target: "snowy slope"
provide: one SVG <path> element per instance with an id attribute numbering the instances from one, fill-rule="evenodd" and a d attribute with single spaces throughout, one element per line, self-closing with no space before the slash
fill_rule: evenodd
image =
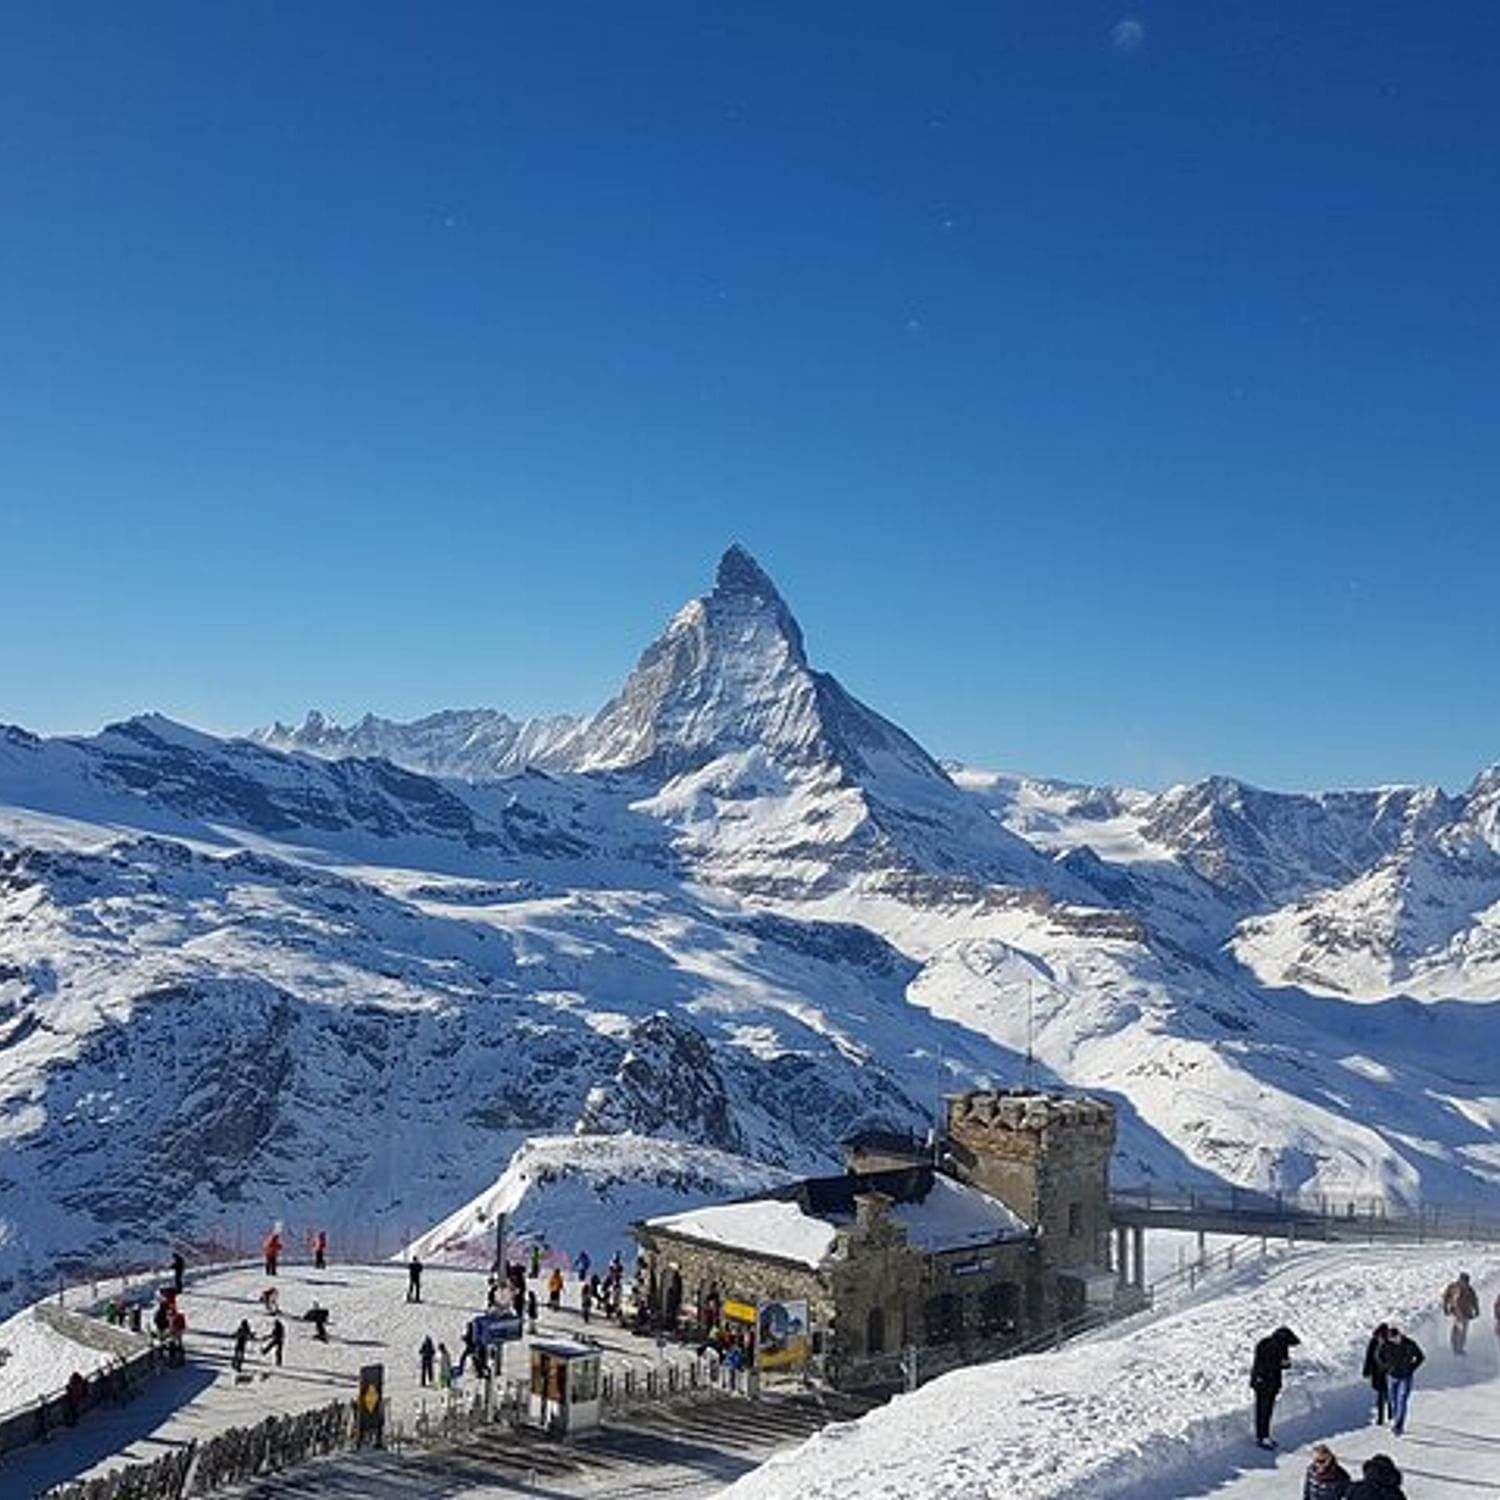
<path id="1" fill-rule="evenodd" d="M 1482 1288 L 1500 1278 L 1500 1255 L 1473 1256 L 1452 1246 L 1444 1253 L 1431 1250 L 1300 1250 L 1255 1263 L 1166 1315 L 1150 1313 L 1058 1351 L 957 1371 L 850 1424 L 826 1429 L 802 1447 L 772 1461 L 723 1492 L 726 1500 L 846 1500 L 1072 1500 L 1079 1496 L 1202 1494 L 1194 1478 L 1222 1468 L 1226 1453 L 1249 1465 L 1262 1457 L 1250 1442 L 1249 1359 L 1255 1338 L 1285 1323 L 1301 1338 L 1278 1408 L 1277 1430 L 1289 1441 L 1311 1442 L 1368 1412 L 1368 1389 L 1360 1373 L 1368 1332 L 1379 1321 L 1395 1321 L 1424 1341 L 1430 1359 L 1418 1376 L 1409 1444 L 1419 1444 L 1424 1418 L 1439 1400 L 1434 1387 L 1494 1375 L 1493 1343 L 1475 1331 L 1472 1363 L 1455 1361 L 1442 1346 L 1432 1313 L 1441 1288 L 1463 1264 Z M 1288 1476 L 1288 1494 L 1301 1480 Z"/>
<path id="2" fill-rule="evenodd" d="M 628 1264 L 633 1262 L 630 1226 L 637 1221 L 734 1196 L 748 1196 L 791 1179 L 786 1171 L 713 1149 L 631 1133 L 532 1138 L 523 1143 L 495 1183 L 415 1241 L 411 1250 L 429 1263 L 489 1269 L 495 1259 L 497 1218 L 504 1214 L 507 1253 L 516 1259 L 531 1246 L 572 1261 L 585 1248 L 600 1271 L 616 1250 Z"/>
<path id="3" fill-rule="evenodd" d="M 1155 795 L 942 767 L 908 736 L 810 665 L 801 629 L 766 574 L 739 548 L 726 553 L 711 591 L 678 612 L 612 701 L 592 717 L 529 730 L 486 710 L 441 714 L 405 727 L 367 719 L 352 735 L 316 720 L 300 734 L 225 741 L 149 715 L 71 740 L 0 731 L 0 1298 L 58 1256 L 135 1255 L 158 1239 L 323 1204 L 331 1225 L 434 1223 L 492 1183 L 526 1135 L 636 1131 L 795 1168 L 832 1165 L 841 1138 L 862 1125 L 925 1125 L 947 1088 L 1028 1077 L 1107 1091 L 1121 1106 L 1120 1176 L 1396 1198 L 1500 1202 L 1500 771 L 1485 772 L 1461 797 L 1415 788 L 1286 797 L 1220 779 Z"/>

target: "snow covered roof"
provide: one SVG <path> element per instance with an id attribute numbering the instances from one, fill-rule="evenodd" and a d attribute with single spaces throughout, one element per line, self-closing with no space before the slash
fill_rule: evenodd
<path id="1" fill-rule="evenodd" d="M 931 1253 L 960 1250 L 1029 1237 L 1031 1231 L 1022 1219 L 999 1200 L 926 1166 L 801 1180 L 765 1196 L 647 1219 L 644 1227 L 680 1238 L 819 1267 L 833 1250 L 838 1231 L 854 1223 L 857 1197 L 876 1192 L 891 1200 L 887 1215 L 903 1230 L 911 1247 Z"/>

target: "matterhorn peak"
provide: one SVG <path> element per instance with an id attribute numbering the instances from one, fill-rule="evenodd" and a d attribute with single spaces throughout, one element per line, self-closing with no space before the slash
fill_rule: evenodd
<path id="1" fill-rule="evenodd" d="M 750 552 L 741 543 L 734 543 L 723 553 L 718 565 L 715 583 L 715 594 L 747 594 L 758 598 L 782 602 L 773 582 Z"/>

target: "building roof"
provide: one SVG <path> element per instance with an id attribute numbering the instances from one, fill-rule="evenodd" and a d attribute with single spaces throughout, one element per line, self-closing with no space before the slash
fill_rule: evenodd
<path id="1" fill-rule="evenodd" d="M 887 1216 L 904 1230 L 909 1245 L 930 1253 L 970 1249 L 1029 1237 L 1031 1230 L 1014 1212 L 998 1200 L 926 1165 L 897 1170 L 803 1179 L 759 1197 L 647 1219 L 643 1227 L 704 1244 L 790 1261 L 816 1269 L 833 1252 L 838 1232 L 855 1222 L 857 1196 L 876 1192 L 891 1200 Z"/>

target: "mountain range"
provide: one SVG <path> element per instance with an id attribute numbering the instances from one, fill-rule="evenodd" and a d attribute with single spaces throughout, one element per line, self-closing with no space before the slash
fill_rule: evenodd
<path id="1" fill-rule="evenodd" d="M 149 714 L 80 738 L 0 730 L 0 1301 L 46 1284 L 58 1265 L 159 1252 L 164 1238 L 222 1238 L 277 1218 L 390 1229 L 391 1247 L 475 1197 L 529 1137 L 632 1132 L 731 1154 L 776 1170 L 826 1167 L 857 1128 L 926 1129 L 945 1090 L 982 1083 L 1088 1087 L 1120 1105 L 1119 1179 L 1238 1185 L 1390 1199 L 1500 1204 L 1500 766 L 1457 795 L 1422 786 L 1283 795 L 1219 777 L 1157 794 L 946 765 L 808 661 L 801 629 L 770 578 L 737 546 L 721 559 L 713 589 L 675 614 L 616 695 L 591 717 L 518 720 L 483 708 L 342 727 L 320 714 L 227 740 Z"/>

